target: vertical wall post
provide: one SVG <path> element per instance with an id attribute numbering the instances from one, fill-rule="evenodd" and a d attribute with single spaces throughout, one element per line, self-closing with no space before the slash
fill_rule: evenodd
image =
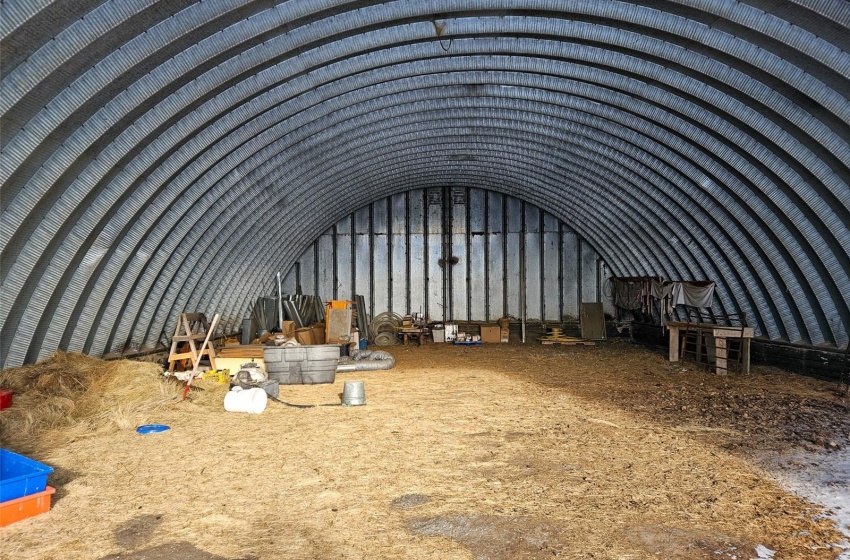
<path id="1" fill-rule="evenodd" d="M 526 227 L 525 202 L 522 201 L 520 207 L 521 218 L 520 237 L 519 241 L 520 247 L 520 302 L 521 324 L 521 339 L 522 343 L 526 343 L 526 250 L 526 244 L 525 237 Z"/>

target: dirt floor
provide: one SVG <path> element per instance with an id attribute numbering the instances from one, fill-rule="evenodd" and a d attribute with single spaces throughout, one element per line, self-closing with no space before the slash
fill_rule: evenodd
<path id="1" fill-rule="evenodd" d="M 844 451 L 850 440 L 850 401 L 832 384 L 760 367 L 749 377 L 721 377 L 666 362 L 662 354 L 614 341 L 593 347 L 518 345 L 392 347 L 397 363 L 394 370 L 340 374 L 333 385 L 281 386 L 281 400 L 308 405 L 339 404 L 344 380 L 364 380 L 367 404 L 359 407 L 325 406 L 294 408 L 271 402 L 263 415 L 227 413 L 220 408 L 224 387 L 205 382 L 182 403 L 176 390 L 157 395 L 156 406 L 127 409 L 119 421 L 50 426 L 17 434 L 22 409 L 37 405 L 26 395 L 15 395 L 15 407 L 0 413 L 0 443 L 56 467 L 49 483 L 57 488 L 52 512 L 0 529 L 0 558 L 124 560 L 313 559 L 579 559 L 835 559 L 842 534 L 821 507 L 785 492 L 763 471 L 764 455 L 826 457 Z M 172 429 L 160 434 L 138 435 L 133 428 L 143 422 L 167 423 Z"/>

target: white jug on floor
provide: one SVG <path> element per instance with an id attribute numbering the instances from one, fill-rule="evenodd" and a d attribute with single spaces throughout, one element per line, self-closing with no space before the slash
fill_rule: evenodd
<path id="1" fill-rule="evenodd" d="M 224 407 L 226 411 L 233 412 L 245 412 L 251 414 L 259 414 L 263 412 L 267 405 L 268 396 L 265 390 L 261 388 L 243 389 L 237 386 L 227 393 L 224 399 Z"/>

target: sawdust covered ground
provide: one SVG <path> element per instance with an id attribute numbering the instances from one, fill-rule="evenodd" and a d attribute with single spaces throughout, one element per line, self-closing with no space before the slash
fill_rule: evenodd
<path id="1" fill-rule="evenodd" d="M 304 404 L 337 404 L 345 379 L 365 380 L 366 407 L 322 406 L 299 410 L 274 403 L 259 417 L 220 411 L 220 388 L 192 392 L 191 402 L 173 402 L 150 411 L 145 421 L 170 424 L 171 431 L 143 437 L 125 428 L 33 449 L 33 455 L 57 468 L 49 483 L 58 488 L 51 513 L 0 529 L 0 558 L 67 559 L 371 558 L 440 559 L 586 558 L 605 559 L 738 559 L 754 557 L 757 544 L 776 550 L 776 559 L 832 559 L 841 536 L 816 507 L 784 492 L 763 475 L 747 454 L 774 445 L 785 447 L 844 445 L 841 422 L 801 428 L 797 439 L 785 437 L 781 419 L 755 419 L 763 410 L 780 413 L 781 403 L 797 402 L 847 408 L 826 384 L 770 371 L 725 379 L 672 367 L 660 355 L 617 342 L 588 349 L 515 345 L 395 347 L 395 370 L 338 375 L 334 385 L 280 387 L 282 400 Z M 747 415 L 726 411 L 737 403 L 735 394 L 755 399 Z M 791 408 L 795 424 L 805 424 L 809 409 Z M 14 434 L 4 434 L 4 445 L 14 447 Z"/>

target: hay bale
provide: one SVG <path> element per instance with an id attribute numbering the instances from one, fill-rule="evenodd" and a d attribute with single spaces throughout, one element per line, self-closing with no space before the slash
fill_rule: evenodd
<path id="1" fill-rule="evenodd" d="M 15 393 L 15 405 L 0 415 L 0 425 L 5 445 L 12 441 L 20 449 L 33 449 L 36 440 L 69 441 L 107 431 L 130 428 L 146 422 L 152 412 L 176 400 L 181 388 L 168 382 L 157 364 L 127 360 L 106 361 L 79 354 L 58 352 L 47 359 L 36 364 L 0 371 L 0 387 L 11 388 Z"/>

